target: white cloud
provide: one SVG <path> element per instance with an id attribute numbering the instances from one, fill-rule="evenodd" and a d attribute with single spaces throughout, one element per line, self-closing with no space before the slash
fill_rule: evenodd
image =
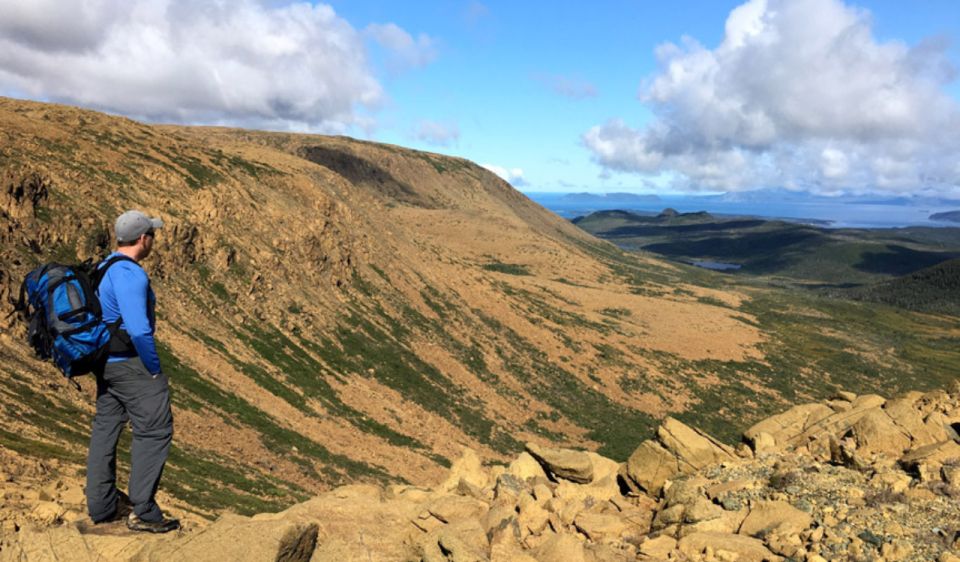
<path id="1" fill-rule="evenodd" d="M 900 42 L 878 42 L 872 35 L 869 13 L 836 0 L 752 0 L 732 11 L 726 23 L 724 41 L 712 51 L 685 37 L 681 45 L 667 44 L 656 49 L 661 69 L 643 88 L 640 96 L 656 116 L 645 128 L 633 128 L 617 118 L 592 128 L 582 137 L 597 162 L 611 170 L 648 174 L 666 171 L 676 172 L 681 188 L 737 190 L 780 186 L 826 193 L 883 191 L 908 192 L 919 190 L 956 191 L 960 185 L 955 155 L 960 148 L 960 106 L 943 89 L 957 74 L 946 58 L 944 42 L 929 40 L 911 48 Z"/>
<path id="2" fill-rule="evenodd" d="M 524 177 L 524 171 L 520 168 L 507 168 L 502 166 L 491 164 L 481 164 L 482 167 L 492 172 L 515 187 L 523 187 L 529 184 Z"/>
<path id="3" fill-rule="evenodd" d="M 599 94 L 595 85 L 579 77 L 559 75 L 549 75 L 539 74 L 534 76 L 534 79 L 546 86 L 556 94 L 574 99 L 585 99 L 595 97 Z"/>
<path id="4" fill-rule="evenodd" d="M 415 38 L 409 33 L 393 23 L 386 24 L 371 24 L 365 29 L 365 33 L 389 52 L 388 65 L 392 71 L 397 72 L 425 66 L 437 58 L 437 50 L 435 41 L 425 34 L 420 34 Z"/>
<path id="5" fill-rule="evenodd" d="M 445 123 L 427 120 L 422 120 L 416 126 L 414 134 L 415 138 L 433 145 L 446 147 L 456 144 L 460 137 L 460 133 L 459 128 L 456 123 Z"/>
<path id="6" fill-rule="evenodd" d="M 0 0 L 0 92 L 97 108 L 156 121 L 230 124 L 256 127 L 341 132 L 352 126 L 369 126 L 369 113 L 381 104 L 385 95 L 369 64 L 361 33 L 326 5 L 301 2 L 280 6 L 249 0 L 211 3 L 182 0 L 89 0 L 82 2 Z M 401 59 L 412 52 L 400 42 L 387 47 L 398 48 Z M 405 31 L 385 25 L 386 34 L 401 38 Z"/>

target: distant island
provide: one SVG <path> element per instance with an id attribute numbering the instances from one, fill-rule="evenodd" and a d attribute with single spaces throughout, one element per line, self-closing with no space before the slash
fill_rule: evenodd
<path id="1" fill-rule="evenodd" d="M 960 210 L 954 210 L 956 211 L 951 211 L 931 214 L 929 218 L 932 220 L 941 221 L 960 222 Z"/>
<path id="2" fill-rule="evenodd" d="M 660 201 L 659 196 L 652 194 L 615 193 L 606 193 L 600 194 L 583 192 L 585 193 L 572 193 L 564 194 L 560 199 L 563 203 L 592 204 L 604 203 L 617 204 L 634 204 L 656 202 Z"/>

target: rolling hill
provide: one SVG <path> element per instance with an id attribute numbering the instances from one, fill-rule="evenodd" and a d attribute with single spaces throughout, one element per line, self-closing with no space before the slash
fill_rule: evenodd
<path id="1" fill-rule="evenodd" d="M 858 391 L 932 388 L 955 376 L 960 360 L 960 334 L 952 317 L 898 312 L 881 305 L 842 302 L 738 283 L 725 276 L 642 254 L 629 254 L 545 210 L 484 169 L 463 159 L 339 137 L 152 125 L 64 106 L 0 99 L 0 300 L 10 301 L 24 274 L 41 262 L 93 259 L 109 252 L 112 220 L 125 208 L 139 208 L 167 222 L 146 265 L 158 297 L 158 338 L 164 369 L 172 380 L 177 434 L 162 488 L 184 507 L 205 514 L 228 508 L 245 514 L 286 506 L 339 484 L 353 482 L 434 483 L 467 445 L 486 459 L 503 460 L 528 441 L 589 448 L 622 461 L 666 414 L 691 422 L 730 442 L 741 427 L 801 398 L 823 398 L 840 386 Z M 23 323 L 6 316 L 0 328 L 0 446 L 30 458 L 56 459 L 61 466 L 82 467 L 92 406 L 93 381 L 87 377 L 78 393 L 48 365 L 33 359 L 25 343 Z"/>

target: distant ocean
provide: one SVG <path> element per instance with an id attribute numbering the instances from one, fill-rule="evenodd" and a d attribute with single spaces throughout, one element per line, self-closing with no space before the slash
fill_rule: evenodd
<path id="1" fill-rule="evenodd" d="M 540 193 L 533 192 L 525 194 L 542 206 L 567 219 L 598 211 L 615 209 L 656 214 L 668 207 L 682 213 L 704 211 L 719 215 L 752 216 L 808 223 L 830 228 L 892 228 L 912 226 L 941 227 L 960 227 L 960 223 L 930 220 L 929 216 L 934 213 L 960 209 L 960 201 L 925 204 L 899 201 L 879 202 L 840 200 L 834 201 L 823 198 L 808 200 L 729 200 L 719 196 L 632 196 L 628 194 L 611 194 L 607 196 L 587 194 Z"/>

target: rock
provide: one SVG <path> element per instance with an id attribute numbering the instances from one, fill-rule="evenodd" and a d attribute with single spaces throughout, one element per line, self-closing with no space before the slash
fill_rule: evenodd
<path id="1" fill-rule="evenodd" d="M 699 430 L 691 428 L 669 416 L 658 429 L 657 434 L 659 440 L 667 450 L 673 453 L 680 461 L 681 471 L 685 473 L 692 472 L 717 463 L 734 460 L 737 456 L 732 449 Z"/>
<path id="2" fill-rule="evenodd" d="M 655 538 L 647 538 L 639 546 L 640 553 L 651 558 L 663 560 L 667 559 L 668 555 L 676 549 L 677 545 L 677 540 L 669 536 L 663 535 Z"/>
<path id="3" fill-rule="evenodd" d="M 754 489 L 758 486 L 758 482 L 754 479 L 736 479 L 730 481 L 713 484 L 705 487 L 704 492 L 709 499 L 714 500 L 722 497 L 728 494 L 741 491 Z"/>
<path id="4" fill-rule="evenodd" d="M 86 506 L 86 498 L 83 489 L 77 486 L 69 487 L 59 492 L 59 497 L 62 502 L 69 505 L 75 505 Z"/>
<path id="5" fill-rule="evenodd" d="M 533 489 L 533 495 L 539 504 L 543 504 L 550 499 L 553 498 L 553 493 L 549 486 L 540 482 L 539 484 L 535 485 Z"/>
<path id="6" fill-rule="evenodd" d="M 739 533 L 744 535 L 759 536 L 774 533 L 785 536 L 799 533 L 809 527 L 813 520 L 811 515 L 796 508 L 784 501 L 761 501 L 752 506 L 748 515 L 741 526 Z"/>
<path id="7" fill-rule="evenodd" d="M 900 463 L 905 469 L 919 474 L 923 480 L 940 479 L 940 468 L 945 464 L 955 464 L 960 462 L 960 445 L 952 440 L 924 446 L 911 450 L 900 459 Z"/>
<path id="8" fill-rule="evenodd" d="M 567 479 L 574 482 L 586 484 L 592 482 L 594 477 L 593 464 L 589 455 L 584 452 L 557 448 L 541 447 L 533 443 L 526 443 L 525 448 L 544 468 L 548 472 L 559 478 Z"/>
<path id="9" fill-rule="evenodd" d="M 441 521 L 445 523 L 449 523 L 460 520 L 479 518 L 479 517 L 490 508 L 485 502 L 473 498 L 460 496 L 444 496 L 432 502 L 427 507 L 427 511 Z"/>
<path id="10" fill-rule="evenodd" d="M 539 535 L 546 527 L 550 518 L 550 513 L 534 501 L 532 501 L 521 506 L 520 512 L 517 518 L 521 533 L 521 539 L 528 533 Z"/>
<path id="11" fill-rule="evenodd" d="M 515 519 L 517 514 L 514 506 L 503 504 L 495 504 L 482 516 L 481 521 L 485 532 L 490 533 L 495 529 L 503 527 L 505 523 Z"/>
<path id="12" fill-rule="evenodd" d="M 745 441 L 753 447 L 755 452 L 768 451 L 788 443 L 814 424 L 834 414 L 832 409 L 822 404 L 814 403 L 795 406 L 780 414 L 772 416 L 750 427 L 743 435 Z M 759 438 L 762 449 L 758 448 L 758 440 Z M 760 437 L 764 432 L 769 437 Z M 770 439 L 774 440 L 772 445 Z"/>
<path id="13" fill-rule="evenodd" d="M 392 487 L 389 496 L 382 493 L 379 487 L 368 485 L 352 485 L 328 492 L 279 513 L 265 515 L 263 520 L 284 520 L 308 525 L 315 524 L 319 525 L 317 547 L 311 562 L 336 562 L 357 557 L 358 552 L 366 562 L 382 562 L 407 559 L 417 556 L 417 538 L 424 533 L 411 523 L 417 520 L 429 531 L 444 525 L 425 508 L 430 500 L 420 489 L 409 487 Z M 465 501 L 478 501 L 471 498 L 459 498 Z M 421 513 L 425 516 L 426 520 L 418 520 Z"/>
<path id="14" fill-rule="evenodd" d="M 583 543 L 573 535 L 565 534 L 553 536 L 536 550 L 535 558 L 540 562 L 587 562 Z"/>
<path id="15" fill-rule="evenodd" d="M 507 468 L 506 473 L 522 481 L 525 481 L 539 477 L 546 478 L 546 474 L 540 463 L 532 456 L 526 452 L 522 452 Z"/>
<path id="16" fill-rule="evenodd" d="M 910 544 L 901 542 L 894 542 L 892 543 L 884 543 L 880 549 L 881 556 L 888 562 L 898 562 L 909 558 L 913 553 L 913 549 Z"/>
<path id="17" fill-rule="evenodd" d="M 620 495 L 620 490 L 615 478 L 608 476 L 598 481 L 595 481 L 588 485 L 579 485 L 566 481 L 560 481 L 557 486 L 553 491 L 553 494 L 565 502 L 579 502 L 586 505 L 592 505 L 606 502 Z"/>
<path id="18" fill-rule="evenodd" d="M 627 531 L 629 526 L 625 520 L 618 515 L 614 515 L 590 513 L 581 513 L 575 519 L 574 524 L 578 530 L 588 537 L 591 541 L 598 542 L 606 541 L 618 538 Z"/>
<path id="19" fill-rule="evenodd" d="M 777 450 L 777 442 L 774 436 L 764 431 L 760 431 L 755 434 L 752 441 L 753 451 L 756 454 L 773 451 Z"/>
<path id="20" fill-rule="evenodd" d="M 705 520 L 683 526 L 680 532 L 680 537 L 699 532 L 707 532 L 736 533 L 741 527 L 744 520 L 748 514 L 748 510 L 744 508 L 738 511 L 728 511 L 724 510 L 719 517 Z"/>
<path id="21" fill-rule="evenodd" d="M 948 483 L 955 486 L 960 486 L 960 466 L 956 465 L 948 465 L 942 467 L 941 471 L 943 480 Z"/>
<path id="22" fill-rule="evenodd" d="M 859 455 L 884 454 L 896 458 L 900 457 L 911 445 L 911 437 L 897 426 L 888 414 L 880 409 L 873 409 L 865 413 L 851 428 L 852 436 L 857 446 L 857 451 Z"/>
<path id="23" fill-rule="evenodd" d="M 869 394 L 867 395 L 862 395 L 851 401 L 852 409 L 857 410 L 865 410 L 873 408 L 878 408 L 884 406 L 886 402 L 885 398 L 881 396 L 873 394 Z"/>
<path id="24" fill-rule="evenodd" d="M 692 505 L 688 505 L 684 513 L 684 522 L 691 524 L 718 518 L 722 516 L 724 512 L 723 508 L 704 498 L 698 498 Z"/>
<path id="25" fill-rule="evenodd" d="M 443 528 L 439 531 L 437 540 L 440 548 L 450 562 L 484 562 L 489 560 L 489 541 L 479 521 L 473 519 L 471 520 L 461 521 Z"/>
<path id="26" fill-rule="evenodd" d="M 890 471 L 892 472 L 877 473 L 870 481 L 871 485 L 879 488 L 888 490 L 894 493 L 903 493 L 908 489 L 912 481 L 911 477 L 900 471 Z"/>
<path id="27" fill-rule="evenodd" d="M 49 525 L 54 524 L 60 521 L 66 511 L 64 507 L 55 502 L 49 501 L 45 501 L 37 504 L 31 512 L 30 515 L 32 519 L 43 524 Z"/>
<path id="28" fill-rule="evenodd" d="M 286 520 L 257 520 L 235 515 L 224 515 L 210 526 L 190 536 L 188 540 L 169 540 L 148 545 L 140 553 L 140 558 L 146 561 L 180 561 L 211 562 L 225 560 L 282 560 L 286 562 L 306 562 L 312 559 L 317 542 L 318 525 Z"/>
<path id="29" fill-rule="evenodd" d="M 472 449 L 468 448 L 464 448 L 462 455 L 452 465 L 448 477 L 439 487 L 439 491 L 450 492 L 456 490 L 462 481 L 474 487 L 481 489 L 488 485 L 488 475 L 484 470 L 480 459 L 476 452 Z"/>
<path id="30" fill-rule="evenodd" d="M 609 476 L 615 479 L 620 469 L 622 464 L 591 451 L 585 451 L 593 467 L 593 481 L 595 482 L 603 479 Z"/>
<path id="31" fill-rule="evenodd" d="M 4 544 L 0 554 L 0 561 L 51 561 L 68 560 L 72 562 L 98 562 L 104 560 L 150 560 L 139 553 L 159 542 L 160 538 L 152 536 L 145 537 L 140 534 L 124 533 L 120 536 L 99 536 L 82 534 L 76 526 L 59 526 L 50 528 L 24 528 L 17 535 L 15 543 Z"/>
<path id="32" fill-rule="evenodd" d="M 708 549 L 715 553 L 721 550 L 735 554 L 733 558 L 739 562 L 778 562 L 783 559 L 776 555 L 764 546 L 762 541 L 749 537 L 734 534 L 702 532 L 689 535 L 680 539 L 677 546 L 679 552 L 692 559 L 700 559 L 700 555 Z"/>
<path id="33" fill-rule="evenodd" d="M 923 393 L 913 392 L 889 401 L 885 404 L 883 409 L 903 431 L 911 437 L 911 449 L 944 441 L 950 438 L 942 422 L 938 423 L 937 418 L 925 420 L 922 412 L 923 406 Z"/>
<path id="34" fill-rule="evenodd" d="M 655 530 L 660 530 L 672 525 L 677 524 L 682 522 L 685 509 L 685 506 L 681 504 L 677 504 L 669 507 L 658 512 L 655 516 L 652 523 L 652 528 Z"/>
<path id="35" fill-rule="evenodd" d="M 840 390 L 835 393 L 834 399 L 841 400 L 848 402 L 854 402 L 857 398 L 857 394 L 847 391 Z"/>
<path id="36" fill-rule="evenodd" d="M 654 496 L 659 495 L 666 480 L 680 473 L 680 465 L 675 455 L 668 451 L 655 441 L 647 440 L 642 443 L 631 455 L 627 461 L 625 470 L 627 477 L 644 491 Z"/>
<path id="37" fill-rule="evenodd" d="M 506 501 L 511 499 L 514 500 L 522 493 L 526 490 L 526 485 L 523 480 L 513 475 L 508 472 L 503 474 L 498 477 L 494 489 L 494 499 L 499 500 Z"/>
<path id="38" fill-rule="evenodd" d="M 618 545 L 603 543 L 599 544 L 587 544 L 585 547 L 587 559 L 591 562 L 631 562 L 636 560 L 636 555 L 633 549 L 624 549 L 622 545 Z"/>
<path id="39" fill-rule="evenodd" d="M 960 562 L 960 556 L 955 555 L 945 550 L 938 559 L 938 562 Z"/>

